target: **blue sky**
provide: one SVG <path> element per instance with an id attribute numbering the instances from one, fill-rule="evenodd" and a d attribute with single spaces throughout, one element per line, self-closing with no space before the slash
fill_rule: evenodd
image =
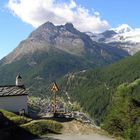
<path id="1" fill-rule="evenodd" d="M 127 24 L 133 27 L 134 28 L 139 28 L 140 26 L 139 18 L 140 18 L 139 10 L 140 8 L 140 1 L 138 0 L 76 0 L 77 2 L 82 4 L 83 5 L 87 8 L 92 9 L 92 8 L 99 12 L 100 13 L 102 18 L 107 20 L 112 27 L 117 27 L 119 25 L 123 24 Z"/>
<path id="2" fill-rule="evenodd" d="M 134 28 L 140 28 L 140 21 L 139 23 L 140 15 L 139 16 L 140 1 L 138 0 L 82 0 L 35 0 L 20 0 L 1 0 L 0 3 L 0 59 L 5 56 L 15 48 L 17 47 L 22 40 L 27 38 L 30 33 L 36 28 L 43 23 L 47 21 L 50 21 L 57 25 L 62 24 L 66 22 L 72 22 L 76 28 L 82 31 L 100 32 L 104 30 L 108 29 L 112 27 L 114 28 L 122 24 L 127 24 Z"/>

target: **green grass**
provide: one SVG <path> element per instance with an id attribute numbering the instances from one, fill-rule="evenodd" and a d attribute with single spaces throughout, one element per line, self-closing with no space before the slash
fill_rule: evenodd
<path id="1" fill-rule="evenodd" d="M 36 120 L 32 121 L 26 124 L 21 125 L 21 127 L 33 134 L 38 135 L 45 135 L 49 133 L 60 133 L 62 126 L 61 124 L 55 121 L 47 120 Z"/>
<path id="2" fill-rule="evenodd" d="M 22 129 L 34 135 L 39 135 L 39 136 L 48 134 L 49 133 L 60 133 L 62 126 L 60 123 L 53 120 L 33 120 L 30 118 L 25 117 L 17 115 L 15 113 L 2 109 L 0 109 L 0 112 L 2 112 L 4 116 L 5 117 L 11 121 L 12 123 L 13 121 L 15 126 L 16 125 L 20 127 Z"/>
<path id="3" fill-rule="evenodd" d="M 19 125 L 20 124 L 22 124 L 30 122 L 32 119 L 27 117 L 20 116 L 12 112 L 2 109 L 0 109 L 0 112 L 2 112 L 4 116 L 15 123 Z"/>
<path id="4" fill-rule="evenodd" d="M 8 119 L 12 117 L 17 117 L 19 116 L 14 113 L 3 109 L 0 109 L 0 112 L 2 112 L 4 116 L 8 118 Z"/>
<path id="5" fill-rule="evenodd" d="M 30 118 L 25 117 L 21 116 L 16 116 L 18 117 L 11 117 L 10 120 L 19 125 L 22 124 L 28 123 L 29 122 L 33 120 Z"/>

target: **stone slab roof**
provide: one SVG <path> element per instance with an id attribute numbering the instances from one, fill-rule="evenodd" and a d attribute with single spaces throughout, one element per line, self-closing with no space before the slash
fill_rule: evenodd
<path id="1" fill-rule="evenodd" d="M 4 86 L 0 86 L 0 97 L 11 96 L 17 96 L 28 95 L 28 93 L 24 86 L 19 86 L 11 85 L 8 85 Z"/>

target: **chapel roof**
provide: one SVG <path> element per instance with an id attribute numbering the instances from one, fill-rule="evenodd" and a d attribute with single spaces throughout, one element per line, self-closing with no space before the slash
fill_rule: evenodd
<path id="1" fill-rule="evenodd" d="M 4 86 L 0 86 L 0 97 L 11 96 L 19 96 L 28 95 L 28 93 L 23 84 L 23 86 L 10 85 L 6 85 Z"/>

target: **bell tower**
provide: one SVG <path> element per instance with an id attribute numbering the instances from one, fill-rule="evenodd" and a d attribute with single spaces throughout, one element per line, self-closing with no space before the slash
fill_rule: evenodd
<path id="1" fill-rule="evenodd" d="M 16 78 L 16 86 L 23 86 L 22 82 L 22 78 L 19 73 Z"/>

